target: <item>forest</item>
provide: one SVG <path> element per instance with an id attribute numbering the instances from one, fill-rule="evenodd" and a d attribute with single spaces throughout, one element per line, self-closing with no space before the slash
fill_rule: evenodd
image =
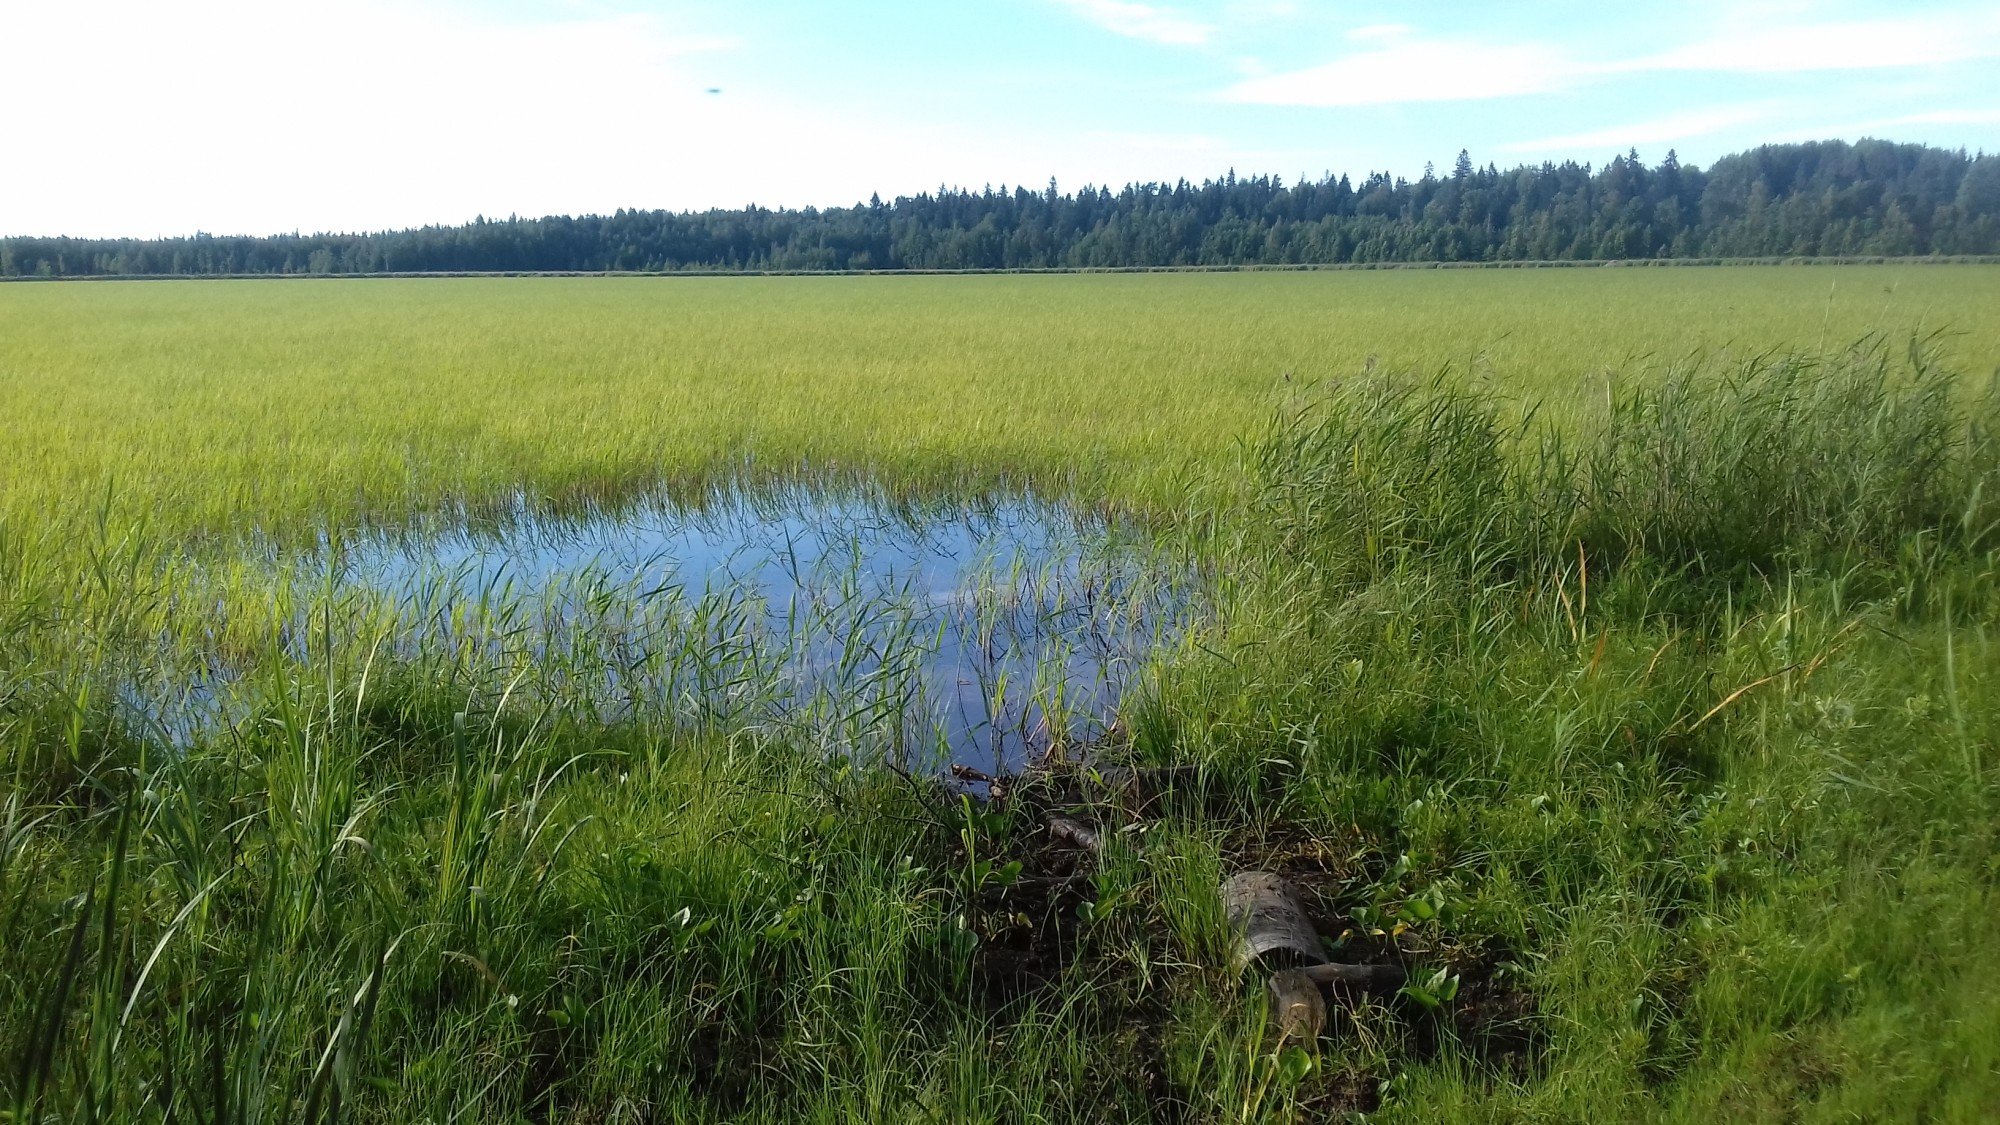
<path id="1" fill-rule="evenodd" d="M 1377 171 L 1356 182 L 1346 174 L 1291 182 L 1268 175 L 1077 189 L 953 188 L 848 207 L 682 211 L 622 209 L 613 214 L 494 219 L 390 232 L 116 239 L 0 238 L 0 277 L 307 275 L 455 272 L 1002 270 L 1207 267 L 1333 264 L 1955 255 L 2000 253 L 2000 156 L 1877 140 L 1769 145 L 1719 159 L 1706 169 L 1680 162 L 1673 152 L 1650 166 L 1634 150 L 1599 167 L 1569 162 L 1499 169 L 1461 151 L 1450 170 L 1412 180 Z"/>

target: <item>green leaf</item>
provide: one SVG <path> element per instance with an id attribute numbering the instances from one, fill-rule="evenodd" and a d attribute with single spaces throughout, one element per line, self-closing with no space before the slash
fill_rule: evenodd
<path id="1" fill-rule="evenodd" d="M 1313 1071 L 1317 1064 L 1311 1054 L 1302 1048 L 1295 1046 L 1282 1051 L 1278 1060 L 1278 1081 L 1287 1086 L 1295 1085 Z"/>
<path id="2" fill-rule="evenodd" d="M 1455 998 L 1460 984 L 1460 977 L 1442 968 L 1432 973 L 1422 984 L 1413 983 L 1407 984 L 1400 990 L 1401 994 L 1428 1009 L 1435 1009 Z"/>

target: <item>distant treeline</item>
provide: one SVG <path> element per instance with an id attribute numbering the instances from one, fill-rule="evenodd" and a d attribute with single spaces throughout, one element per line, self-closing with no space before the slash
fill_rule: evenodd
<path id="1" fill-rule="evenodd" d="M 965 269 L 1037 269 L 1428 262 L 1950 255 L 2000 254 L 2000 157 L 1874 140 L 1773 145 L 1725 157 L 1705 170 L 1668 157 L 1650 168 L 1633 152 L 1598 168 L 1572 163 L 1481 169 L 1462 151 L 1451 171 L 1411 180 L 1375 172 L 1356 184 L 1345 175 L 1290 184 L 1270 175 L 1078 190 L 947 190 L 844 208 L 714 210 L 696 213 L 622 210 L 612 215 L 493 220 L 384 233 L 101 240 L 23 237 L 0 240 L 0 276 L 351 274 L 414 272 Z"/>

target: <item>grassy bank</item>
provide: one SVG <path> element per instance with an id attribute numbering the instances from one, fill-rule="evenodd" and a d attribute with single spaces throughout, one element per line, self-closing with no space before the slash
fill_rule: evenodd
<path id="1" fill-rule="evenodd" d="M 0 570 L 0 1101 L 11 1120 L 1325 1120 L 1988 1120 L 2000 1105 L 2000 899 L 1994 884 L 2000 692 L 2000 475 L 1990 341 L 1961 335 L 1935 353 L 1817 347 L 1851 318 L 1930 318 L 1938 304 L 1845 306 L 1814 270 L 1794 305 L 1755 284 L 1766 341 L 1690 340 L 1657 290 L 1574 290 L 1599 303 L 1531 344 L 1500 326 L 1549 319 L 1544 305 L 1494 304 L 1489 362 L 1436 380 L 1399 373 L 1459 357 L 1451 339 L 1361 373 L 1405 299 L 1329 301 L 1320 277 L 976 279 L 976 293 L 910 291 L 900 317 L 815 279 L 732 293 L 734 310 L 657 325 L 593 305 L 640 292 L 613 287 L 552 305 L 501 289 L 473 316 L 420 288 L 312 311 L 254 289 L 200 333 L 178 320 L 207 287 L 58 294 L 1 360 L 83 415 L 20 401 Z M 733 466 L 745 443 L 778 461 L 865 463 L 904 485 L 1042 478 L 1156 505 L 1217 576 L 1218 618 L 1129 700 L 1112 759 L 1197 769 L 1162 802 L 1075 801 L 1107 841 L 1094 857 L 1050 839 L 1042 797 L 983 804 L 867 761 L 883 739 L 864 725 L 811 738 L 655 708 L 608 725 L 584 681 L 453 649 L 391 657 L 386 621 L 303 586 L 286 595 L 185 546 L 190 529 L 351 519 L 529 483 L 550 491 Z M 1258 982 L 1230 971 L 1216 880 L 1258 866 L 1297 881 L 1340 958 L 1406 965 L 1412 988 L 1337 1000 L 1328 1037 L 1302 1045 L 1274 1035 Z M 112 696 L 132 668 L 211 650 L 248 670 L 249 718 L 177 749 L 124 718 Z M 1699 343 L 1740 353 L 1684 368 L 1622 360 Z M 1146 285 L 1222 285 L 1170 317 Z M 1075 311 L 1026 285 L 1108 285 Z M 1714 292 L 1679 307 L 1728 332 Z M 1434 329 L 1466 294 L 1429 289 Z M 836 346 L 844 382 L 807 382 Z"/>

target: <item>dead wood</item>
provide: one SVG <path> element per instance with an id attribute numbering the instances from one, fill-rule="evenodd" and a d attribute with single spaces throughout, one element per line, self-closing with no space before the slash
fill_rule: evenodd
<path id="1" fill-rule="evenodd" d="M 1251 871 L 1234 875 L 1223 883 L 1220 890 L 1225 916 L 1239 938 L 1234 957 L 1238 970 L 1269 958 L 1284 966 L 1321 964 L 1326 960 L 1320 939 L 1294 887 L 1271 872 Z"/>
<path id="2" fill-rule="evenodd" d="M 1122 801 L 1135 806 L 1141 806 L 1159 798 L 1172 789 L 1191 787 L 1199 779 L 1199 767 L 1193 764 L 1156 767 L 1107 766 L 1091 772 L 1088 777 L 1098 796 Z"/>
<path id="3" fill-rule="evenodd" d="M 1305 966 L 1296 971 L 1320 987 L 1339 985 L 1373 991 L 1386 991 L 1399 988 L 1407 981 L 1407 974 L 1401 966 L 1390 964 L 1323 963 Z"/>
<path id="4" fill-rule="evenodd" d="M 1281 1037 L 1309 1041 L 1317 1039 L 1325 1028 L 1327 1021 L 1326 1003 L 1318 985 L 1300 969 L 1279 971 L 1269 979 L 1268 988 L 1272 1004 L 1273 1018 Z"/>
<path id="5" fill-rule="evenodd" d="M 1052 840 L 1094 853 L 1101 850 L 1103 841 L 1097 830 L 1073 818 L 1059 814 L 1048 817 L 1048 828 Z"/>

